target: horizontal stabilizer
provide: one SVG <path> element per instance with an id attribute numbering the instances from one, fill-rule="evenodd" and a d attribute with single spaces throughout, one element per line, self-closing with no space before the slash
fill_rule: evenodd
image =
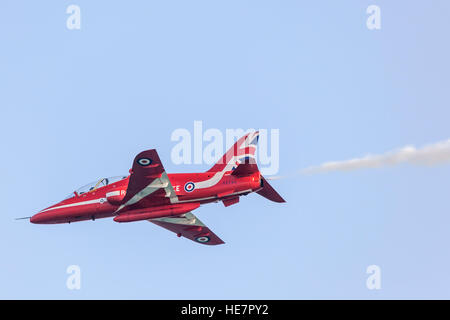
<path id="1" fill-rule="evenodd" d="M 273 188 L 262 175 L 261 178 L 261 183 L 262 189 L 256 192 L 260 195 L 272 201 L 280 203 L 286 202 Z"/>

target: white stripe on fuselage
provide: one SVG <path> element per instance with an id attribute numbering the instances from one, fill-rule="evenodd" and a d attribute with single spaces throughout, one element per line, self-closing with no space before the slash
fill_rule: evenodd
<path id="1" fill-rule="evenodd" d="M 106 198 L 99 198 L 97 199 L 91 200 L 75 203 L 53 207 L 46 209 L 40 211 L 39 213 L 41 213 L 53 210 L 64 208 L 72 207 L 91 204 L 100 203 L 102 203 L 102 199 L 106 201 Z M 211 196 L 211 197 L 200 198 L 188 200 L 183 200 L 181 201 L 177 199 L 173 199 L 176 200 L 171 202 L 173 203 L 183 203 L 199 201 L 207 200 L 216 198 L 220 199 L 215 196 Z M 238 192 L 227 195 L 227 197 L 244 193 L 252 192 L 252 189 L 242 191 Z"/>
<path id="2" fill-rule="evenodd" d="M 113 192 L 106 193 L 106 197 L 108 198 L 114 196 L 120 196 L 120 193 L 122 192 L 118 191 L 111 191 Z"/>
<path id="3" fill-rule="evenodd" d="M 100 203 L 105 200 L 107 199 L 105 198 L 100 198 L 98 199 L 91 200 L 64 205 L 63 205 L 42 210 L 38 213 L 40 213 L 58 209 L 71 207 L 78 206 L 91 204 Z"/>
<path id="4" fill-rule="evenodd" d="M 254 152 L 253 150 L 253 153 L 249 153 L 241 155 L 237 155 L 233 156 L 222 170 L 215 173 L 210 179 L 202 181 L 195 182 L 195 189 L 202 189 L 211 187 L 217 184 L 221 180 L 225 173 L 231 170 L 235 165 L 236 161 L 245 157 L 250 157 L 255 159 Z M 244 140 L 239 147 L 239 149 L 252 148 L 256 149 L 256 144 L 250 144 L 249 141 L 251 141 L 260 134 L 255 132 L 250 134 Z"/>
<path id="5" fill-rule="evenodd" d="M 211 187 L 215 185 L 221 180 L 225 173 L 231 170 L 236 164 L 235 165 L 236 160 L 246 157 L 249 157 L 254 158 L 254 155 L 250 154 L 245 154 L 238 156 L 234 156 L 221 171 L 216 172 L 210 179 L 202 181 L 197 182 L 193 183 L 195 184 L 195 189 L 200 189 L 207 188 Z"/>

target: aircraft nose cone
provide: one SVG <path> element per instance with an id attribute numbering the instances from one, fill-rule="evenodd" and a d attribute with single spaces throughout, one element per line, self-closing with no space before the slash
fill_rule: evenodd
<path id="1" fill-rule="evenodd" d="M 43 213 L 38 213 L 34 215 L 30 218 L 30 222 L 36 224 L 43 223 L 45 219 L 44 218 Z"/>

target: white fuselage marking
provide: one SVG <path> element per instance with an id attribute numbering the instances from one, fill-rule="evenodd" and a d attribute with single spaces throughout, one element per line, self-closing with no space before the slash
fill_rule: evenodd
<path id="1" fill-rule="evenodd" d="M 75 203 L 53 207 L 46 209 L 40 211 L 39 213 L 46 212 L 52 210 L 56 210 L 56 209 L 72 207 L 77 206 L 86 205 L 91 204 L 100 203 L 106 198 L 99 198 L 97 199 L 91 200 Z"/>
<path id="2" fill-rule="evenodd" d="M 238 156 L 234 156 L 222 170 L 215 173 L 210 179 L 198 182 L 195 182 L 195 189 L 202 189 L 211 187 L 217 184 L 222 178 L 226 172 L 231 170 L 235 165 L 235 161 L 238 159 L 245 157 L 250 157 L 254 158 L 255 157 L 251 154 L 246 154 Z"/>

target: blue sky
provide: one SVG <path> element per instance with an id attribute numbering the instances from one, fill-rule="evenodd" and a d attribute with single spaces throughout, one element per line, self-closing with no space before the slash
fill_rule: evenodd
<path id="1" fill-rule="evenodd" d="M 340 160 L 389 150 L 409 144 L 419 146 L 448 139 L 450 54 L 448 40 L 450 3 L 446 1 L 131 1 L 76 1 L 2 1 L 0 5 L 0 85 L 2 168 L 0 231 L 0 298 L 41 298 L 78 299 L 104 298 L 167 299 L 264 298 L 275 299 L 324 298 L 450 298 L 449 215 L 450 164 L 431 168 L 407 166 L 329 173 L 272 182 L 288 203 L 280 205 L 253 194 L 242 199 L 239 205 L 227 207 L 217 203 L 202 207 L 195 213 L 227 243 L 223 246 L 202 247 L 146 222 L 119 224 L 109 219 L 54 226 L 33 225 L 13 218 L 28 216 L 56 202 L 76 188 L 98 178 L 126 173 L 136 153 L 156 147 L 168 173 L 206 171 L 209 165 L 175 165 L 170 161 L 171 133 L 178 128 L 193 130 L 194 120 L 202 120 L 204 128 L 275 128 L 280 130 L 280 175 L 331 160 Z M 378 264 L 382 271 L 381 290 L 366 289 L 366 266 Z M 66 267 L 75 264 L 82 268 L 81 290 L 66 289 Z M 66 29 L 66 8 L 72 3 L 81 7 L 81 30 Z M 381 6 L 381 30 L 368 31 L 366 9 L 371 3 Z"/>

